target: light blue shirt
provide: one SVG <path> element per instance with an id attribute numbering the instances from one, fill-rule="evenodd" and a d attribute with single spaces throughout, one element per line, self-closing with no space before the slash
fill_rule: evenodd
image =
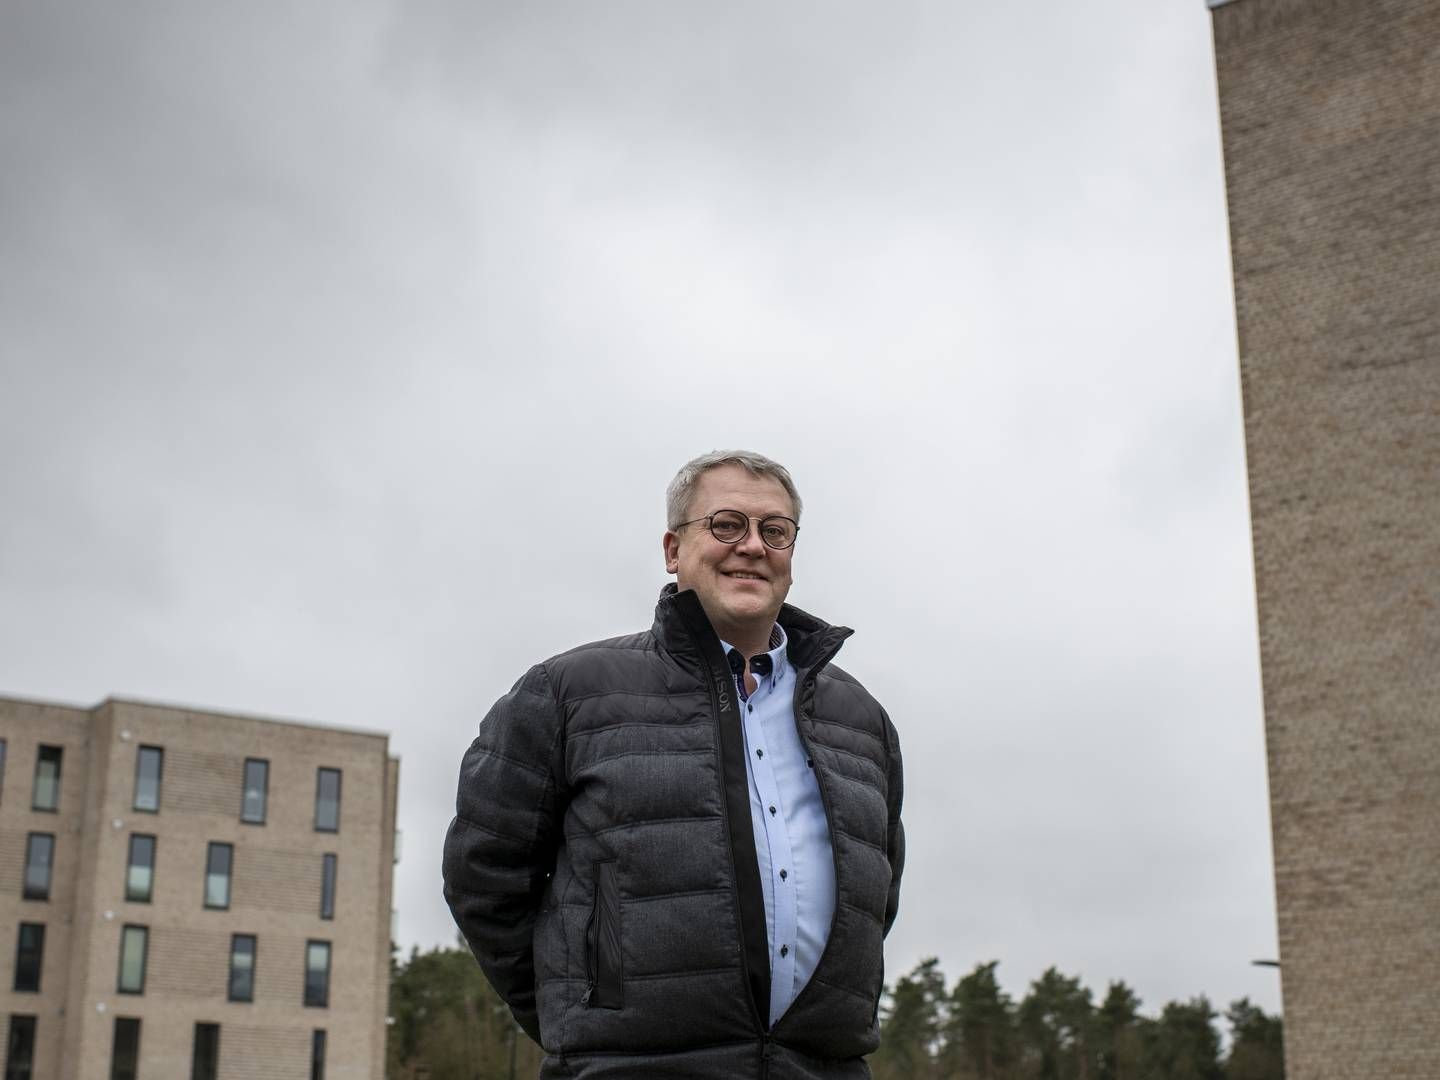
<path id="1" fill-rule="evenodd" d="M 832 847 L 817 778 L 797 731 L 794 712 L 795 673 L 786 656 L 787 640 L 778 623 L 770 639 L 771 674 L 757 677 L 756 691 L 746 695 L 743 672 L 736 676 L 743 722 L 753 830 L 765 907 L 771 971 L 770 1025 L 776 1024 L 814 972 L 827 941 L 834 912 L 836 891 Z M 734 647 L 722 641 L 728 659 Z"/>

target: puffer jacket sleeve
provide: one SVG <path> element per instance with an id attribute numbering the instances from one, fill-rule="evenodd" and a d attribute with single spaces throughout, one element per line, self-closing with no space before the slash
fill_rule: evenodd
<path id="1" fill-rule="evenodd" d="M 544 664 L 532 668 L 487 714 L 461 764 L 455 815 L 445 841 L 443 861 L 444 896 L 458 925 L 489 982 L 509 1006 L 520 1027 L 535 1041 L 541 1041 L 537 1012 L 532 934 L 546 882 L 553 870 L 563 811 L 562 720 Z"/>
<path id="2" fill-rule="evenodd" d="M 887 854 L 891 869 L 891 878 L 883 924 L 883 931 L 887 936 L 898 912 L 900 884 L 905 860 L 905 840 L 901 814 L 903 795 L 903 767 L 897 732 L 887 715 L 884 719 L 887 762 L 888 813 L 886 843 Z"/>

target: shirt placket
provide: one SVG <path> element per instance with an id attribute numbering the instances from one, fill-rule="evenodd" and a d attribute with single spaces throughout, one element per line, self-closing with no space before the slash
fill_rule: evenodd
<path id="1" fill-rule="evenodd" d="M 771 675 L 757 681 L 756 692 L 749 697 L 743 714 L 745 737 L 752 764 L 751 773 L 767 847 L 768 869 L 773 911 L 773 924 L 769 941 L 771 960 L 771 1022 L 775 1021 L 794 993 L 798 912 L 794 885 L 792 845 L 773 765 L 774 757 L 766 758 L 765 750 L 772 742 L 767 731 L 775 677 Z"/>

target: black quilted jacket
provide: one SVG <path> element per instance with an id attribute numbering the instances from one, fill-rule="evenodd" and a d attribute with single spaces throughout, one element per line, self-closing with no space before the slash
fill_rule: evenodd
<path id="1" fill-rule="evenodd" d="M 877 1007 L 883 976 L 882 939 L 895 918 L 903 859 L 901 759 L 895 731 L 882 709 L 855 679 L 829 663 L 849 633 L 786 605 L 780 614 L 797 678 L 795 719 L 817 773 L 835 855 L 837 899 L 829 940 L 814 975 L 773 1028 L 767 1027 L 769 966 L 763 899 L 750 819 L 743 737 L 731 672 L 696 595 L 671 585 L 662 593 L 651 631 L 579 647 L 534 667 L 491 709 L 462 762 L 457 803 L 444 851 L 445 898 L 478 961 L 525 1031 L 548 1051 L 541 1077 L 610 1078 L 661 1077 L 749 1078 L 867 1077 L 863 1056 L 878 1046 Z"/>

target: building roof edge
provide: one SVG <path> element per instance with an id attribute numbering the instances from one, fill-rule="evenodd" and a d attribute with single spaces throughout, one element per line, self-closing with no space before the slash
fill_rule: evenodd
<path id="1" fill-rule="evenodd" d="M 392 733 L 379 730 L 270 716 L 234 710 L 222 710 L 208 707 L 130 697 L 110 695 L 93 705 L 84 705 L 44 698 L 36 698 L 0 693 L 0 702 L 51 708 L 60 708 L 81 713 L 93 714 L 108 704 L 131 705 L 146 708 L 156 708 L 220 718 L 248 720 L 343 734 L 383 739 L 388 743 Z"/>
<path id="2" fill-rule="evenodd" d="M 42 697 L 29 697 L 12 694 L 0 693 L 0 703 L 9 703 L 50 708 L 58 708 L 78 712 L 89 713 L 99 706 L 89 706 L 59 699 Z"/>
<path id="3" fill-rule="evenodd" d="M 149 708 L 157 708 L 221 718 L 240 719 L 353 735 L 385 739 L 388 743 L 391 733 L 378 730 L 329 724 L 306 720 L 291 719 L 233 710 L 223 710 L 201 706 L 110 695 L 93 708 L 97 709 L 108 704 L 131 705 Z"/>

